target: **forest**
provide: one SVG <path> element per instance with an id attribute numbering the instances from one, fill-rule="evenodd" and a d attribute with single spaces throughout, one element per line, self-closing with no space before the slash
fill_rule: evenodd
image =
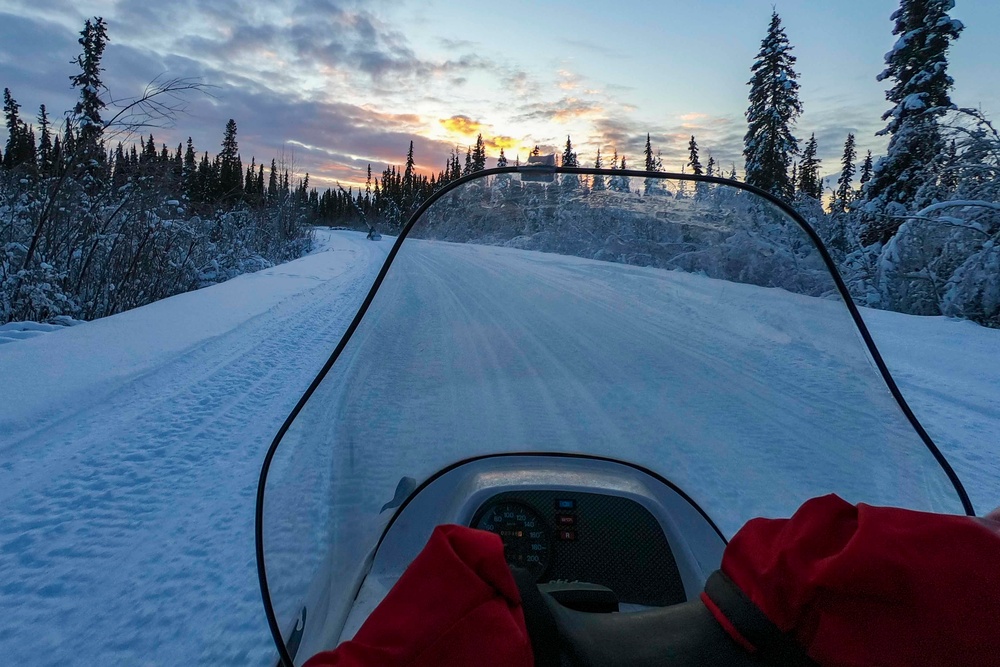
<path id="1" fill-rule="evenodd" d="M 436 174 L 418 174 L 412 140 L 402 166 L 390 165 L 376 175 L 369 164 L 364 188 L 315 188 L 282 157 L 245 165 L 239 153 L 236 120 L 227 122 L 218 153 L 198 152 L 192 141 L 170 148 L 144 132 L 151 121 L 174 113 L 170 100 L 201 85 L 189 80 L 154 81 L 140 96 L 113 110 L 102 97 L 101 60 L 108 38 L 104 19 L 94 18 L 81 30 L 78 73 L 70 78 L 80 100 L 61 123 L 53 123 L 44 104 L 28 124 L 11 90 L 4 89 L 4 114 L 8 136 L 0 169 L 0 323 L 23 320 L 65 322 L 101 317 L 298 257 L 310 249 L 313 224 L 397 230 L 426 197 L 458 177 L 486 169 L 489 157 L 482 134 L 465 151 L 453 150 Z M 807 140 L 795 135 L 802 108 L 792 45 L 775 10 L 751 70 L 742 180 L 791 203 L 823 238 L 856 301 L 861 305 L 921 315 L 949 315 L 1000 327 L 1000 134 L 979 110 L 956 107 L 948 93 L 955 83 L 947 73 L 947 50 L 965 27 L 948 15 L 952 0 L 903 0 L 892 18 L 897 41 L 877 78 L 887 84 L 884 134 L 890 138 L 885 156 L 857 155 L 855 135 L 846 135 L 839 168 L 825 178 L 814 132 Z M 560 165 L 664 172 L 662 161 L 647 134 L 643 160 L 633 165 L 616 152 L 581 160 L 567 136 Z M 738 180 L 736 164 L 724 169 L 692 135 L 684 172 Z M 573 182 L 581 195 L 605 189 L 649 195 L 627 178 L 580 178 Z M 523 228 L 476 237 L 485 242 L 521 243 L 545 230 Z M 615 231 L 616 238 L 637 233 L 633 225 Z M 495 164 L 508 165 L 502 149 Z M 540 241 L 524 247 L 549 247 Z"/>

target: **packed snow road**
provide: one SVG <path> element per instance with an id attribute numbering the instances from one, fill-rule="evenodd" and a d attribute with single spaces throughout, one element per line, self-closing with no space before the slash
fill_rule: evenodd
<path id="1" fill-rule="evenodd" d="M 690 493 L 730 535 L 751 516 L 787 514 L 811 496 L 834 491 L 851 500 L 960 512 L 953 488 L 899 410 L 870 362 L 843 303 L 692 275 L 513 249 L 413 240 L 403 248 L 351 345 L 290 432 L 289 439 L 319 453 L 327 442 L 343 445 L 344 460 L 333 460 L 340 502 L 376 515 L 403 475 L 421 480 L 457 460 L 495 452 L 570 451 L 629 460 L 661 473 Z"/>
<path id="2" fill-rule="evenodd" d="M 252 665 L 269 661 L 271 650 L 257 590 L 253 545 L 253 503 L 260 462 L 272 435 L 339 339 L 371 283 L 389 245 L 371 243 L 359 234 L 338 234 L 328 240 L 326 250 L 297 261 L 93 323 L 0 346 L 0 480 L 0 614 L 0 653 L 3 664 L 32 665 Z"/>
<path id="3" fill-rule="evenodd" d="M 327 250 L 285 265 L 89 324 L 0 345 L 0 549 L 0 653 L 9 664 L 266 665 L 274 658 L 257 588 L 253 546 L 253 502 L 260 462 L 274 432 L 341 336 L 392 242 L 373 243 L 354 233 L 324 233 Z M 400 256 L 398 279 L 389 279 L 334 377 L 350 381 L 349 390 L 324 383 L 317 409 L 302 414 L 306 440 L 330 429 L 353 444 L 337 464 L 360 474 L 341 491 L 387 501 L 400 474 L 420 475 L 501 441 L 506 449 L 620 447 L 621 456 L 649 464 L 665 460 L 675 481 L 716 478 L 714 488 L 688 489 L 702 499 L 717 491 L 722 523 L 732 523 L 741 494 L 773 485 L 769 471 L 839 475 L 862 466 L 869 478 L 880 480 L 875 459 L 828 447 L 830 441 L 857 442 L 871 427 L 893 433 L 882 421 L 885 395 L 853 380 L 872 371 L 853 338 L 835 335 L 844 322 L 836 303 L 680 274 L 504 249 L 414 241 Z M 919 396 L 914 405 L 933 434 L 948 434 L 947 450 L 964 478 L 975 465 L 973 499 L 984 509 L 1000 475 L 988 452 L 1000 424 L 995 351 L 999 333 L 948 320 L 871 313 L 876 335 L 893 345 L 884 352 Z M 825 416 L 849 416 L 787 458 L 731 448 L 748 434 L 780 440 Z M 667 438 L 694 453 L 699 433 L 717 433 L 702 461 L 643 449 L 639 444 Z M 888 463 L 922 467 L 925 454 L 888 453 Z M 396 443 L 391 461 L 374 443 Z M 793 307 L 806 315 L 790 321 L 784 314 Z M 890 474 L 881 479 L 889 488 L 899 482 Z"/>

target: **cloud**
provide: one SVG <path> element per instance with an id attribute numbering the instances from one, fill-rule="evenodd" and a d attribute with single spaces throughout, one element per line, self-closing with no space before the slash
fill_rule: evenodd
<path id="1" fill-rule="evenodd" d="M 582 77 L 564 69 L 560 69 L 557 73 L 559 81 L 557 85 L 561 90 L 570 91 L 580 88 Z"/>
<path id="2" fill-rule="evenodd" d="M 444 128 L 451 132 L 468 136 L 475 135 L 482 131 L 482 124 L 465 115 L 455 115 L 449 118 L 439 120 L 439 122 Z"/>
<path id="3" fill-rule="evenodd" d="M 522 142 L 510 136 L 498 135 L 485 140 L 486 147 L 491 150 L 498 151 L 502 149 L 507 150 L 519 146 Z"/>
<path id="4" fill-rule="evenodd" d="M 564 97 L 556 102 L 541 102 L 524 105 L 522 113 L 515 116 L 513 120 L 519 122 L 534 120 L 548 121 L 560 123 L 565 123 L 575 119 L 597 117 L 603 112 L 603 108 L 600 104 L 593 102 L 571 97 Z"/>

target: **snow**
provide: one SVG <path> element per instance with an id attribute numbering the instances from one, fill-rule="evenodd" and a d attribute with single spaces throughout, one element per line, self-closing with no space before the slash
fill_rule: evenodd
<path id="1" fill-rule="evenodd" d="M 271 437 L 347 327 L 392 242 L 365 241 L 363 234 L 327 234 L 323 251 L 305 258 L 115 316 L 0 346 L 0 615 L 0 651 L 4 664 L 250 665 L 270 663 L 272 650 L 257 589 L 253 545 L 253 503 L 259 466 Z"/>
<path id="2" fill-rule="evenodd" d="M 393 240 L 373 242 L 354 232 L 325 232 L 317 236 L 322 250 L 302 259 L 111 317 L 0 345 L 0 504 L 4 509 L 0 530 L 0 653 L 8 664 L 269 665 L 274 657 L 258 594 L 253 547 L 253 509 L 259 465 L 273 434 L 336 343 L 365 294 Z M 996 507 L 1000 462 L 991 454 L 1000 425 L 1000 332 L 945 318 L 924 318 L 867 310 L 863 313 L 911 405 L 964 479 L 980 512 Z M 563 289 L 599 289 L 611 274 L 602 263 L 571 258 L 547 277 L 534 252 L 486 248 L 451 269 L 428 265 L 428 278 L 454 292 L 457 311 L 484 312 L 492 303 L 460 300 L 468 285 L 451 279 L 464 270 L 495 271 L 499 262 L 520 268 L 527 291 L 553 285 Z M 732 323 L 729 333 L 786 345 L 788 333 L 767 320 L 748 317 Z M 706 278 L 672 273 L 669 296 L 698 295 Z M 487 346 L 497 337 L 490 329 L 469 329 L 450 343 Z M 605 338 L 607 347 L 627 354 L 636 332 L 622 331 L 617 341 Z M 658 270 L 629 268 L 630 285 Z M 596 291 L 602 308 L 611 308 L 616 294 Z M 584 346 L 586 334 L 577 330 L 564 344 Z M 738 304 L 744 291 L 761 289 L 736 285 L 730 298 Z M 681 308 L 677 328 L 690 321 L 691 309 Z M 499 317 L 519 317 L 510 301 Z M 423 348 L 406 359 L 434 358 Z M 532 342 L 531 331 L 508 331 Z M 665 340 L 677 340 L 678 331 L 664 331 Z M 485 411 L 480 427 L 493 428 Z M 747 484 L 767 484 L 749 475 Z"/>

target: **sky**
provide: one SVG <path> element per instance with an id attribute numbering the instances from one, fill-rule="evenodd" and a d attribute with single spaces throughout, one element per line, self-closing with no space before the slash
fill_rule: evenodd
<path id="1" fill-rule="evenodd" d="M 742 145 L 750 70 L 774 7 L 794 48 L 804 110 L 794 131 L 801 141 L 816 133 L 824 176 L 837 173 L 846 133 L 855 132 L 860 154 L 884 152 L 886 138 L 878 137 L 888 84 L 875 80 L 894 41 L 890 17 L 899 0 L 501 0 L 161 0 L 0 0 L 0 87 L 9 87 L 29 123 L 43 102 L 54 117 L 73 107 L 76 97 L 69 83 L 85 18 L 104 16 L 111 41 L 104 57 L 106 99 L 134 99 L 150 81 L 192 77 L 205 87 L 171 102 L 183 108 L 172 124 L 143 130 L 173 148 L 191 136 L 198 151 L 218 152 L 227 119 L 236 119 L 242 160 L 269 163 L 274 156 L 319 187 L 362 183 L 369 163 L 376 175 L 388 164 L 402 164 L 412 140 L 418 169 L 428 173 L 440 171 L 452 150 L 464 151 L 482 132 L 493 165 L 501 147 L 511 161 L 538 145 L 543 152 L 561 152 L 569 135 L 583 165 L 592 165 L 597 152 L 625 155 L 630 166 L 640 167 L 647 132 L 668 171 L 681 171 L 691 134 L 697 138 L 703 164 L 711 154 L 722 165 L 742 171 Z M 979 107 L 993 118 L 1000 110 L 1000 76 L 991 70 L 1000 23 L 1000 4 L 989 0 L 959 0 L 951 14 L 967 27 L 951 48 L 949 72 L 957 82 L 951 98 L 957 105 Z"/>

